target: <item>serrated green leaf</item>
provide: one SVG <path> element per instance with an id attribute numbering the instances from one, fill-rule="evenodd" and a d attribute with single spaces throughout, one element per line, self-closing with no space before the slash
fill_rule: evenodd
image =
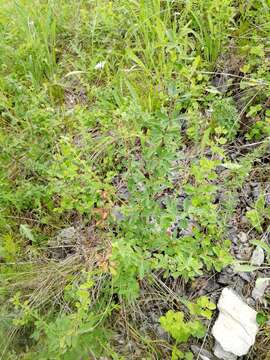
<path id="1" fill-rule="evenodd" d="M 27 239 L 33 242 L 35 242 L 35 239 L 32 233 L 32 231 L 27 224 L 21 224 L 20 227 L 20 232 L 22 236 L 23 236 Z"/>

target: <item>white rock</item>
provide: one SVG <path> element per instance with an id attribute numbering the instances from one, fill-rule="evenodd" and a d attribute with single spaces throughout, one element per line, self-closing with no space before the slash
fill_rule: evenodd
<path id="1" fill-rule="evenodd" d="M 230 352 L 225 351 L 221 346 L 217 340 L 215 343 L 214 351 L 214 355 L 218 358 L 224 360 L 236 360 L 237 358 L 238 357 Z"/>
<path id="2" fill-rule="evenodd" d="M 256 281 L 255 286 L 252 292 L 252 298 L 255 300 L 262 301 L 263 299 L 264 294 L 266 289 L 270 284 L 270 278 L 258 278 Z"/>
<path id="3" fill-rule="evenodd" d="M 212 334 L 225 352 L 228 352 L 238 356 L 242 356 L 248 353 L 250 347 L 254 344 L 256 335 L 258 331 L 258 326 L 256 322 L 256 311 L 249 307 L 231 288 L 224 288 L 217 305 L 220 312 L 218 317 L 212 329 Z"/>
<path id="4" fill-rule="evenodd" d="M 251 264 L 255 266 L 261 266 L 263 264 L 264 260 L 264 250 L 260 247 L 258 245 L 254 251 L 251 258 Z"/>

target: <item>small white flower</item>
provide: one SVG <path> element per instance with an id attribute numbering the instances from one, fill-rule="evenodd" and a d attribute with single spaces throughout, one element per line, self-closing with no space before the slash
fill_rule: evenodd
<path id="1" fill-rule="evenodd" d="M 103 69 L 106 63 L 106 61 L 102 61 L 100 62 L 95 65 L 95 69 L 98 70 L 99 70 Z"/>

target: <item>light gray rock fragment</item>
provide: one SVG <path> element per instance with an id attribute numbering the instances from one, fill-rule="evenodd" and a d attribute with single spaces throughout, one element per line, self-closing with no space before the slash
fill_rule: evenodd
<path id="1" fill-rule="evenodd" d="M 233 279 L 231 275 L 224 272 L 220 274 L 217 281 L 218 281 L 219 284 L 226 285 L 231 285 L 233 283 Z"/>
<path id="2" fill-rule="evenodd" d="M 214 354 L 218 359 L 227 360 L 236 360 L 237 358 L 238 357 L 230 352 L 225 351 L 219 343 L 217 340 L 215 343 L 214 350 Z"/>
<path id="3" fill-rule="evenodd" d="M 120 208 L 121 207 L 114 207 L 111 212 L 111 213 L 113 216 L 117 221 L 121 221 L 125 220 L 125 216 L 121 213 Z"/>
<path id="4" fill-rule="evenodd" d="M 248 282 L 252 281 L 251 280 L 251 275 L 249 273 L 245 272 L 239 272 L 238 275 L 244 280 Z"/>
<path id="5" fill-rule="evenodd" d="M 258 278 L 256 281 L 255 286 L 252 292 L 252 298 L 261 302 L 263 299 L 265 291 L 270 284 L 270 278 Z"/>
<path id="6" fill-rule="evenodd" d="M 239 239 L 241 243 L 246 243 L 248 241 L 248 237 L 246 233 L 244 232 L 240 232 L 238 236 Z"/>
<path id="7" fill-rule="evenodd" d="M 250 307 L 231 289 L 227 287 L 223 289 L 217 306 L 220 312 L 218 317 L 212 329 L 212 333 L 214 337 L 223 350 L 236 356 L 242 356 L 248 353 L 250 347 L 254 344 L 256 335 L 258 331 L 258 326 L 256 320 L 256 311 Z M 217 353 L 220 347 L 217 347 L 215 354 L 217 357 Z M 218 358 L 228 360 L 222 356 Z M 232 356 L 229 360 L 234 359 Z"/>
<path id="8" fill-rule="evenodd" d="M 203 355 L 199 355 L 199 359 L 204 360 L 210 360 L 212 359 L 208 357 Z"/>
<path id="9" fill-rule="evenodd" d="M 252 265 L 257 266 L 261 266 L 263 264 L 264 260 L 264 251 L 261 247 L 257 246 L 252 255 L 251 260 L 250 260 Z"/>
<path id="10" fill-rule="evenodd" d="M 71 241 L 73 240 L 76 234 L 76 229 L 72 226 L 61 230 L 58 234 L 57 236 L 58 240 Z"/>
<path id="11" fill-rule="evenodd" d="M 196 355 L 199 360 L 213 360 L 214 358 L 212 354 L 208 351 L 204 349 L 201 349 L 201 347 L 196 345 L 191 345 L 191 351 L 192 351 L 194 355 Z"/>
<path id="12" fill-rule="evenodd" d="M 248 297 L 246 300 L 247 304 L 252 307 L 255 307 L 256 306 L 256 302 L 255 301 L 252 297 Z"/>

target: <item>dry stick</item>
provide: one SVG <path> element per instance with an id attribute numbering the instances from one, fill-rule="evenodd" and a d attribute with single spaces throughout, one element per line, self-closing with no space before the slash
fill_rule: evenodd
<path id="1" fill-rule="evenodd" d="M 244 148 L 251 147 L 263 144 L 264 143 L 268 143 L 268 141 L 270 145 L 270 137 L 269 137 L 265 140 L 263 140 L 255 143 L 247 144 L 245 144 L 238 147 L 240 148 Z"/>
<path id="2" fill-rule="evenodd" d="M 197 356 L 196 360 L 199 360 L 200 359 L 200 355 L 203 349 L 206 339 L 208 335 L 208 331 L 212 322 L 212 321 L 211 319 L 208 325 L 206 335 L 204 337 L 203 342 L 201 346 L 200 350 Z"/>
<path id="3" fill-rule="evenodd" d="M 159 279 L 157 277 L 155 274 L 152 274 L 152 275 L 155 279 L 160 285 L 162 287 L 167 291 L 167 293 L 171 295 L 173 299 L 177 300 L 178 302 L 179 300 L 179 299 L 169 287 L 163 282 Z"/>
<path id="4" fill-rule="evenodd" d="M 237 78 L 244 79 L 257 83 L 261 85 L 267 85 L 267 82 L 266 82 L 262 80 L 258 80 L 250 77 L 237 75 L 229 73 L 224 72 L 220 72 L 202 71 L 196 70 L 196 72 L 204 74 L 213 75 L 220 75 L 229 76 Z"/>

